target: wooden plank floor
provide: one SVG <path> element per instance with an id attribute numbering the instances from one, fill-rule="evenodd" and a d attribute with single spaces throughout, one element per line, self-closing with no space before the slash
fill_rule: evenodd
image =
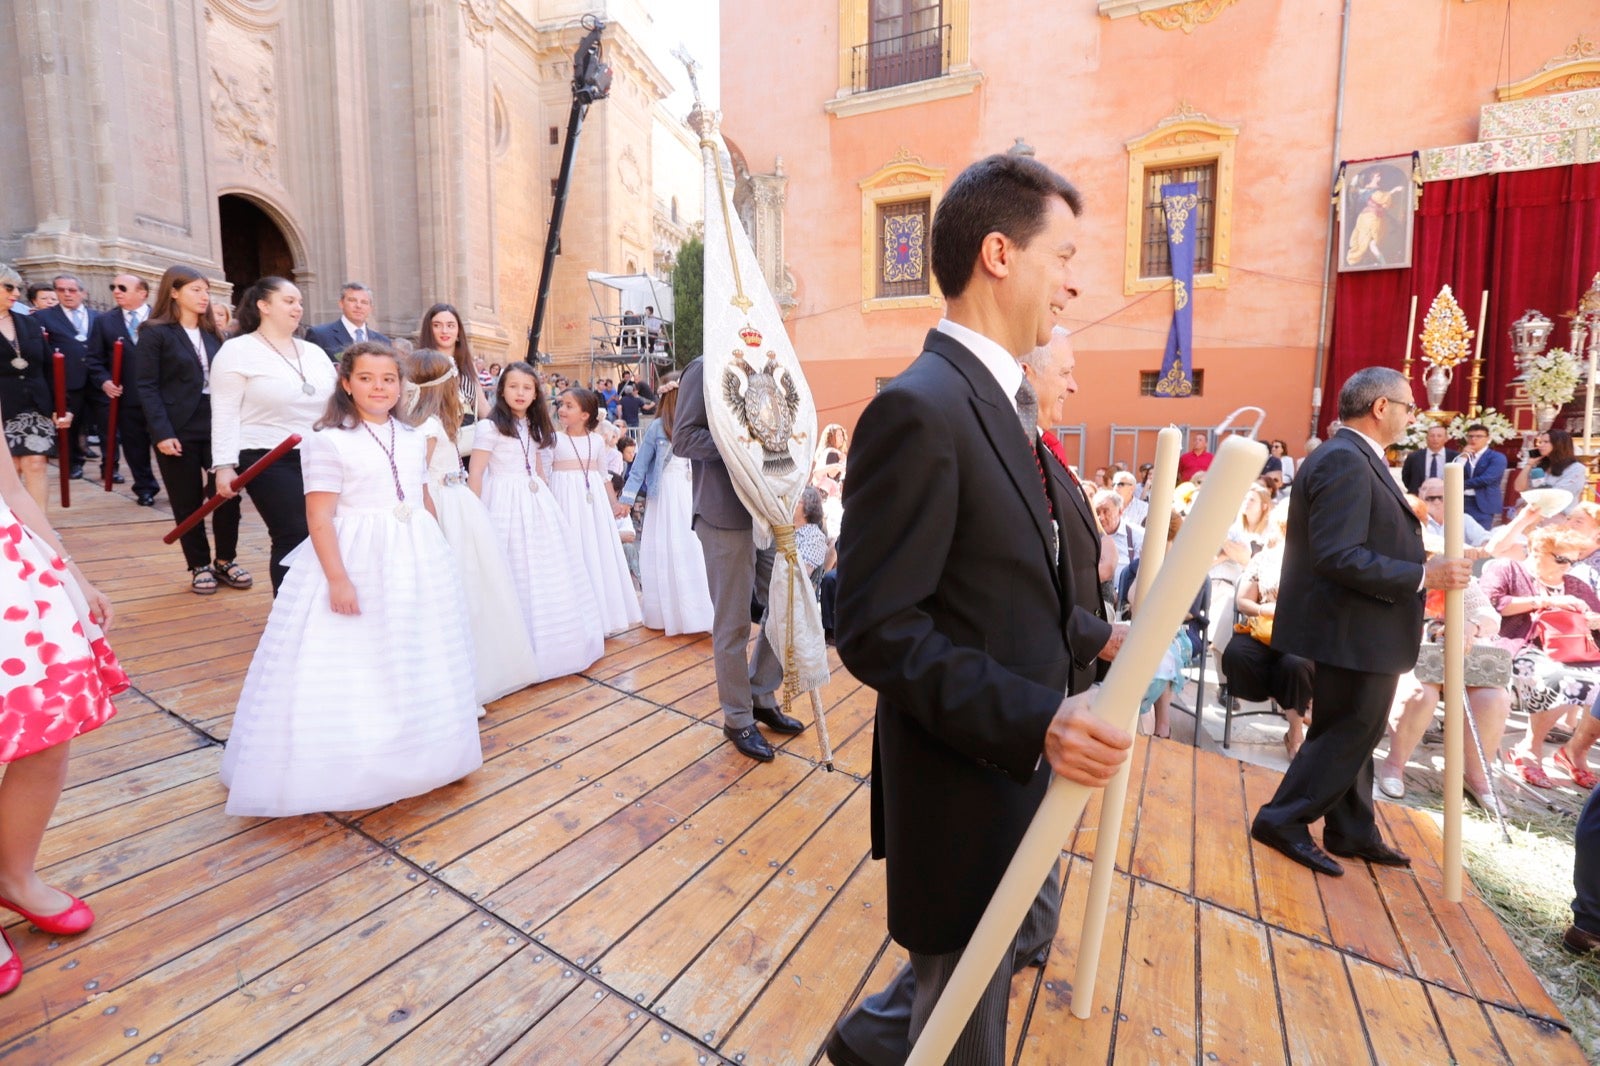
<path id="1" fill-rule="evenodd" d="M 269 608 L 263 534 L 250 514 L 241 559 L 262 581 L 254 591 L 191 596 L 178 550 L 158 543 L 168 516 L 82 486 L 76 507 L 56 515 L 73 552 L 119 606 L 113 643 L 136 682 L 112 724 L 76 742 L 69 781 L 41 855 L 48 879 L 91 900 L 101 919 L 85 936 L 53 939 L 14 921 L 9 927 L 28 968 L 20 990 L 0 1000 L 0 1062 L 578 1063 L 812 1063 L 840 1012 L 885 982 L 905 956 L 885 935 L 883 866 L 866 855 L 872 695 L 839 670 L 825 695 L 840 773 L 817 765 L 812 732 L 789 741 L 771 766 L 746 761 L 721 740 L 707 641 L 632 630 L 585 676 L 559 680 L 499 701 L 482 724 L 485 767 L 451 787 L 379 810 L 278 820 L 228 818 L 216 772 L 242 675 Z M 1424 813 L 1383 804 L 1387 831 L 1419 861 L 1411 872 L 1355 866 L 1343 880 L 1320 879 L 1249 842 L 1247 816 L 1275 787 L 1275 774 L 1166 741 L 1140 742 L 1093 1016 L 1079 1023 L 1067 1009 L 1096 827 L 1088 819 L 1063 854 L 1066 919 L 1045 967 L 1019 975 L 1012 990 L 1014 1063 L 1583 1063 L 1555 1007 L 1482 901 L 1444 902 L 1438 831 Z"/>

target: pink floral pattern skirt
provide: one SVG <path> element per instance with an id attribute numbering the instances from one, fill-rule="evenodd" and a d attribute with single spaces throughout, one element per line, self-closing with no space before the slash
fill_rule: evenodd
<path id="1" fill-rule="evenodd" d="M 130 686 L 101 629 L 92 621 L 86 601 L 63 561 L 0 501 L 0 764 L 15 761 L 99 727 L 115 714 L 112 698 Z"/>

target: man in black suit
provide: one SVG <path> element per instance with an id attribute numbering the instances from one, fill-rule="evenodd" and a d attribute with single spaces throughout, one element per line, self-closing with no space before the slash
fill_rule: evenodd
<path id="1" fill-rule="evenodd" d="M 59 301 L 57 306 L 36 312 L 35 319 L 49 334 L 47 349 L 51 359 L 58 349 L 65 358 L 66 409 L 73 417 L 73 427 L 65 433 L 69 443 L 68 459 L 72 478 L 82 478 L 85 453 L 82 438 L 102 423 L 104 415 L 96 398 L 105 399 L 98 391 L 99 382 L 91 381 L 87 346 L 94 313 L 84 305 L 85 292 L 78 278 L 64 274 L 53 278 L 53 286 Z M 54 389 L 53 371 L 47 371 Z"/>
<path id="2" fill-rule="evenodd" d="M 134 360 L 138 329 L 149 318 L 148 283 L 134 275 L 117 275 L 111 285 L 114 307 L 96 316 L 91 327 L 87 348 L 89 378 L 106 398 L 120 397 L 117 432 L 121 455 L 125 456 L 134 479 L 133 486 L 139 506 L 152 506 L 160 487 L 153 470 L 151 452 L 152 445 L 141 407 Z M 112 366 L 115 344 L 120 339 L 123 343 L 121 385 L 112 380 Z M 113 462 L 112 445 L 103 422 L 101 432 L 103 462 Z M 116 484 L 124 481 L 118 472 L 114 477 Z"/>
<path id="3" fill-rule="evenodd" d="M 1372 750 L 1384 733 L 1399 675 L 1414 667 L 1421 639 L 1424 588 L 1464 589 L 1470 578 L 1470 562 L 1438 556 L 1426 561 L 1420 524 L 1383 459 L 1383 448 L 1400 439 L 1415 408 L 1407 378 L 1390 368 L 1368 367 L 1353 374 L 1339 393 L 1340 431 L 1302 462 L 1291 495 L 1272 648 L 1315 661 L 1312 726 L 1272 800 L 1255 815 L 1252 837 L 1319 873 L 1338 877 L 1344 870 L 1328 853 L 1388 865 L 1409 866 L 1409 858 L 1384 844 L 1374 819 Z M 1324 817 L 1323 849 L 1313 842 L 1307 827 Z"/>
<path id="4" fill-rule="evenodd" d="M 1132 738 L 1089 713 L 1089 695 L 1077 692 L 1107 647 L 1111 629 L 1100 619 L 1081 636 L 1073 621 L 1094 590 L 1080 588 L 1080 553 L 1092 559 L 1092 539 L 1062 484 L 1046 472 L 1019 358 L 1046 342 L 1071 293 L 1079 194 L 1066 180 L 1032 158 L 997 154 L 970 166 L 947 189 L 932 226 L 932 267 L 947 301 L 947 317 L 927 335 L 921 356 L 872 401 L 857 422 L 840 544 L 837 646 L 847 669 L 878 692 L 872 768 L 872 850 L 887 861 L 889 933 L 910 953 L 910 966 L 839 1024 L 826 1049 L 835 1064 L 902 1062 L 939 997 L 1055 772 L 1085 785 L 1102 786 L 1127 756 Z M 1047 885 L 956 1044 L 950 1062 L 996 1064 L 1003 1060 L 1007 1003 L 1012 972 L 1049 942 L 1055 925 L 1031 920 L 1060 904 Z"/>
<path id="5" fill-rule="evenodd" d="M 307 340 L 323 348 L 331 359 L 337 360 L 340 354 L 353 343 L 368 340 L 389 344 L 390 338 L 367 325 L 372 311 L 372 293 L 367 286 L 359 282 L 349 281 L 342 286 L 340 300 L 341 318 L 309 328 L 305 335 Z"/>
<path id="6" fill-rule="evenodd" d="M 1418 495 L 1423 481 L 1433 478 L 1443 479 L 1443 468 L 1459 454 L 1456 450 L 1447 448 L 1448 432 L 1444 426 L 1432 424 L 1427 431 L 1425 447 L 1409 453 L 1402 465 L 1402 483 L 1409 494 Z"/>

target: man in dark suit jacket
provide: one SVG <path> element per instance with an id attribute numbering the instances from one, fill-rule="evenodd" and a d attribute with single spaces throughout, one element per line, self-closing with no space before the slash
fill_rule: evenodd
<path id="1" fill-rule="evenodd" d="M 1017 360 L 1050 339 L 1055 316 L 1070 299 L 1079 195 L 1063 178 L 1032 158 L 997 154 L 970 166 L 948 187 L 932 226 L 932 266 L 947 301 L 947 318 L 927 335 L 921 356 L 870 403 L 855 429 L 840 545 L 837 644 L 846 668 L 878 693 L 872 768 L 872 850 L 887 861 L 889 933 L 910 953 L 910 966 L 842 1022 L 826 1047 L 836 1065 L 902 1061 L 946 983 L 1045 792 L 1052 771 L 1091 787 L 1104 784 L 1126 757 L 1132 738 L 1090 714 L 1088 694 L 1068 695 L 1093 669 L 1106 643 L 1068 636 L 1081 595 L 1076 547 L 1090 540 L 1060 483 L 1044 472 L 1031 412 L 1019 414 L 1018 393 L 1031 397 Z M 951 1063 L 1001 1063 L 1011 974 L 1037 945 L 1026 922 L 955 1045 Z M 885 1032 L 898 1023 L 898 1046 Z"/>
<path id="2" fill-rule="evenodd" d="M 1499 518 L 1503 505 L 1503 483 L 1508 464 L 1505 456 L 1489 447 L 1489 432 L 1482 424 L 1472 424 L 1466 430 L 1466 448 L 1457 459 L 1465 466 L 1464 488 L 1465 494 L 1465 512 L 1486 529 L 1491 528 Z"/>
<path id="3" fill-rule="evenodd" d="M 1437 556 L 1425 562 L 1421 526 L 1382 457 L 1383 448 L 1401 438 L 1414 407 L 1407 378 L 1392 369 L 1372 367 L 1355 372 L 1340 391 L 1341 430 L 1302 462 L 1291 494 L 1280 587 L 1274 621 L 1272 648 L 1315 661 L 1312 726 L 1272 800 L 1256 814 L 1251 836 L 1317 872 L 1338 877 L 1344 869 L 1310 838 L 1309 824 L 1324 817 L 1323 846 L 1332 854 L 1389 865 L 1410 865 L 1407 857 L 1384 844 L 1374 819 L 1372 750 L 1384 733 L 1399 675 L 1414 667 L 1421 638 L 1424 588 L 1464 588 L 1470 577 L 1470 562 Z"/>
<path id="4" fill-rule="evenodd" d="M 1456 450 L 1447 448 L 1448 432 L 1444 426 L 1432 424 L 1427 431 L 1425 447 L 1409 453 L 1402 465 L 1402 484 L 1408 493 L 1418 496 L 1423 481 L 1432 478 L 1443 478 L 1443 467 L 1459 454 Z"/>
<path id="5" fill-rule="evenodd" d="M 87 349 L 89 378 L 100 382 L 99 388 L 106 397 L 119 397 L 118 442 L 133 475 L 133 486 L 139 506 L 151 506 L 160 487 L 153 471 L 151 453 L 152 444 L 141 407 L 134 359 L 138 328 L 149 318 L 148 283 L 135 275 L 119 275 L 111 281 L 114 307 L 96 316 L 91 326 Z M 119 339 L 123 345 L 120 385 L 112 380 L 112 366 L 115 344 Z M 111 443 L 102 424 L 102 456 L 111 462 Z M 117 483 L 122 480 L 120 473 L 114 476 Z"/>
<path id="6" fill-rule="evenodd" d="M 336 361 L 344 349 L 359 341 L 369 340 L 386 344 L 390 343 L 389 337 L 368 326 L 372 308 L 372 291 L 361 282 L 349 281 L 342 286 L 340 300 L 341 318 L 308 328 L 305 335 L 307 340 L 323 348 Z"/>
<path id="7" fill-rule="evenodd" d="M 96 398 L 105 399 L 98 389 L 104 380 L 92 380 L 88 359 L 87 344 L 94 314 L 84 303 L 86 294 L 78 278 L 63 274 L 52 279 L 59 304 L 35 313 L 35 320 L 48 332 L 47 355 L 50 360 L 58 349 L 65 358 L 66 409 L 73 417 L 73 426 L 65 433 L 69 443 L 69 458 L 72 478 L 83 477 L 84 450 L 83 437 L 100 424 L 101 407 Z M 53 370 L 47 369 L 47 378 L 54 384 Z"/>
<path id="8" fill-rule="evenodd" d="M 682 372 L 673 423 L 672 454 L 690 459 L 694 498 L 692 526 L 702 546 L 712 603 L 714 666 L 725 734 L 741 753 L 759 761 L 771 761 L 776 754 L 755 723 L 782 735 L 803 732 L 804 724 L 778 709 L 775 693 L 783 678 L 782 667 L 763 629 L 747 659 L 752 595 L 764 612 L 774 560 L 773 549 L 756 550 L 751 517 L 735 491 L 708 423 L 704 394 L 704 360 L 698 357 Z"/>

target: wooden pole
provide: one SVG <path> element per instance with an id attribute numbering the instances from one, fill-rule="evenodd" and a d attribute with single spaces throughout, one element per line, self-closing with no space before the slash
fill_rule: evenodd
<path id="1" fill-rule="evenodd" d="M 1462 901 L 1462 823 L 1464 756 L 1463 732 L 1465 683 L 1464 676 L 1466 634 L 1463 590 L 1452 590 L 1445 593 L 1445 622 L 1443 643 L 1445 718 L 1444 819 L 1444 878 L 1446 899 L 1454 904 Z M 1464 471 L 1458 463 L 1445 466 L 1444 554 L 1448 558 L 1461 558 L 1464 553 Z"/>
<path id="2" fill-rule="evenodd" d="M 1412 294 L 1410 302 L 1410 309 L 1406 334 L 1406 343 L 1403 364 L 1403 372 L 1409 384 L 1411 379 L 1411 373 L 1415 340 L 1414 330 L 1417 311 L 1418 298 L 1416 294 Z"/>
<path id="3" fill-rule="evenodd" d="M 1086 1019 L 1090 1016 L 1108 906 L 1131 771 L 1131 760 L 1125 761 L 1104 789 L 1089 891 L 1081 929 L 1071 1006 L 1075 1018 Z M 1178 428 L 1170 425 L 1159 432 L 1153 469 L 1149 483 L 1152 487 L 1146 521 L 1145 541 L 1134 593 L 1135 610 L 1145 602 L 1166 554 L 1166 532 L 1172 507 L 1182 435 Z M 1196 729 L 1200 725 L 1197 710 Z"/>
<path id="4" fill-rule="evenodd" d="M 215 494 L 163 536 L 163 543 L 172 544 L 212 512 L 233 498 L 258 475 L 302 442 L 300 434 L 292 434 L 234 478 L 234 497 L 224 497 L 219 493 Z"/>
<path id="5" fill-rule="evenodd" d="M 1093 703 L 1093 712 L 1121 730 L 1132 731 L 1141 697 L 1207 573 L 1248 487 L 1260 473 L 1268 453 L 1261 443 L 1234 436 L 1223 442 L 1179 537 L 1174 541 L 1133 625 Z M 1057 777 L 1051 779 L 1047 792 L 907 1061 L 907 1066 L 933 1066 L 944 1063 L 1005 952 L 1010 950 L 1019 926 L 1082 813 L 1092 789 Z"/>

